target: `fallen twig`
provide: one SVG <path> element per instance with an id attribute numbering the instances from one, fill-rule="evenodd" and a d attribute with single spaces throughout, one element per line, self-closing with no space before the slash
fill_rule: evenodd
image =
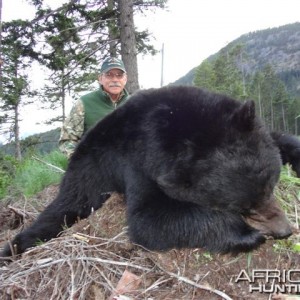
<path id="1" fill-rule="evenodd" d="M 32 156 L 32 158 L 52 168 L 61 173 L 65 173 L 66 172 L 62 169 L 47 162 L 42 160 L 39 158 L 35 156 Z"/>
<path id="2" fill-rule="evenodd" d="M 180 281 L 184 282 L 200 289 L 206 290 L 208 291 L 216 294 L 227 300 L 234 300 L 231 298 L 223 292 L 203 285 L 200 285 L 193 281 L 187 278 L 168 271 L 164 269 L 156 263 L 157 267 L 158 267 L 164 272 Z"/>
<path id="3" fill-rule="evenodd" d="M 11 206 L 10 204 L 8 207 L 8 209 L 12 211 L 17 215 L 23 218 L 25 218 L 29 216 L 30 215 L 26 212 L 25 211 L 21 211 L 21 210 Z"/>

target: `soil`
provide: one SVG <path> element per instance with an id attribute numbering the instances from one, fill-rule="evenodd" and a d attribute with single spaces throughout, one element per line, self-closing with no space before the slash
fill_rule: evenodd
<path id="1" fill-rule="evenodd" d="M 16 257 L 11 263 L 2 263 L 0 270 L 0 299 L 97 299 L 120 299 L 124 300 L 135 299 L 159 300 L 188 299 L 210 300 L 219 299 L 248 299 L 263 300 L 270 299 L 285 300 L 300 299 L 300 255 L 290 250 L 289 240 L 278 242 L 271 240 L 257 250 L 250 253 L 236 256 L 224 255 L 213 255 L 198 249 L 173 250 L 166 252 L 151 252 L 129 241 L 126 232 L 125 204 L 121 195 L 114 194 L 101 209 L 93 213 L 88 219 L 82 220 L 62 233 L 59 237 L 29 250 L 20 257 Z M 30 200 L 20 199 L 11 203 L 3 203 L 0 209 L 0 248 L 9 239 L 32 222 L 46 205 L 53 200 L 58 190 L 58 186 L 51 186 Z M 281 293 L 273 294 L 274 288 L 281 289 Z M 295 233 L 298 239 L 300 233 Z"/>

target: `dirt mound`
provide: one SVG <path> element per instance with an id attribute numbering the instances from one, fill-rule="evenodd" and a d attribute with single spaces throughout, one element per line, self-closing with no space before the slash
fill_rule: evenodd
<path id="1" fill-rule="evenodd" d="M 59 237 L 29 250 L 11 263 L 0 267 L 0 299 L 94 299 L 98 300 L 107 299 L 120 299 L 124 300 L 135 299 L 179 299 L 199 299 L 203 300 L 226 299 L 271 299 L 270 292 L 260 292 L 258 284 L 267 281 L 262 276 L 260 280 L 251 283 L 245 279 L 247 275 L 251 278 L 253 270 L 295 270 L 300 268 L 300 255 L 289 251 L 285 241 L 278 244 L 271 240 L 258 250 L 248 254 L 242 254 L 235 257 L 224 255 L 212 255 L 199 249 L 172 250 L 164 253 L 152 252 L 130 242 L 126 232 L 126 215 L 124 201 L 120 195 L 114 194 L 101 209 L 93 213 L 88 219 L 82 220 L 62 233 Z M 24 226 L 28 226 L 36 217 L 39 212 L 48 202 L 52 200 L 57 192 L 57 187 L 50 187 L 34 198 L 24 209 L 24 199 L 9 206 L 0 208 L 1 228 L 1 241 L 13 236 Z M 280 295 L 278 299 L 293 299 L 285 295 Z M 269 288 L 271 282 L 265 287 Z"/>

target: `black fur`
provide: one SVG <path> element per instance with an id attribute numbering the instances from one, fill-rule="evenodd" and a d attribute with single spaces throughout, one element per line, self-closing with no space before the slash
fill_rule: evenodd
<path id="1" fill-rule="evenodd" d="M 85 136 L 72 156 L 57 197 L 40 215 L 33 225 L 16 236 L 12 242 L 18 254 L 35 245 L 38 240 L 46 241 L 57 236 L 65 225 L 70 226 L 79 218 L 86 218 L 92 210 L 100 208 L 104 201 L 107 192 L 116 191 L 125 194 L 130 238 L 134 242 L 154 250 L 189 247 L 202 247 L 210 251 L 221 253 L 247 251 L 254 249 L 265 241 L 263 234 L 246 223 L 245 219 L 258 207 L 264 205 L 273 206 L 272 192 L 279 176 L 280 168 L 279 152 L 269 134 L 255 115 L 253 102 L 242 103 L 221 95 L 212 94 L 193 87 L 168 87 L 164 88 L 142 91 L 132 96 L 128 102 L 101 121 Z M 1 256 L 11 256 L 11 249 L 7 245 Z"/>
<path id="2" fill-rule="evenodd" d="M 285 164 L 289 163 L 292 167 L 292 169 L 296 172 L 296 176 L 300 178 L 300 139 L 293 135 L 285 133 L 279 132 L 272 132 L 271 135 L 274 140 L 276 144 L 279 148 L 282 160 L 282 163 Z"/>

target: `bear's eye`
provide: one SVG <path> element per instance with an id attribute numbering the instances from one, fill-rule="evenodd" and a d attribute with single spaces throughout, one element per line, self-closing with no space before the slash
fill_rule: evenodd
<path id="1" fill-rule="evenodd" d="M 254 208 L 250 208 L 247 212 L 247 214 L 248 216 L 255 215 L 257 214 L 255 209 Z"/>
<path id="2" fill-rule="evenodd" d="M 190 188 L 192 186 L 192 182 L 189 180 L 185 180 L 183 184 L 183 187 L 186 188 Z"/>

